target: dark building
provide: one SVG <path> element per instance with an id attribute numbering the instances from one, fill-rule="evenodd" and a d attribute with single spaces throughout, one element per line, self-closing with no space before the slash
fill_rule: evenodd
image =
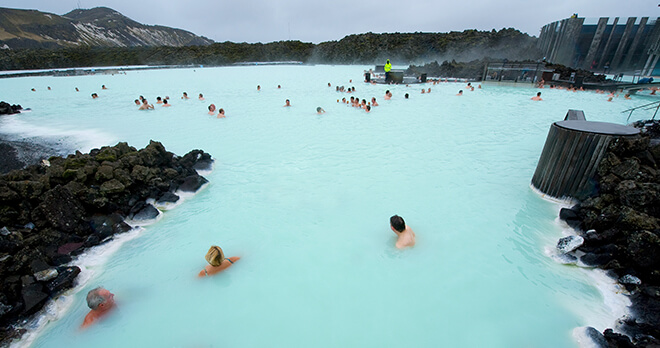
<path id="1" fill-rule="evenodd" d="M 543 52 L 546 60 L 550 62 L 597 72 L 626 73 L 640 73 L 644 75 L 660 75 L 660 67 L 658 59 L 660 52 L 660 18 L 651 19 L 647 17 L 613 18 L 586 18 L 572 17 L 544 25 L 536 45 Z"/>

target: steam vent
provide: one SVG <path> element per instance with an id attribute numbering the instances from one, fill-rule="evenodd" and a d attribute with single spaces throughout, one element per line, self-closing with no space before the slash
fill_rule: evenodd
<path id="1" fill-rule="evenodd" d="M 540 158 L 532 180 L 532 185 L 546 195 L 556 198 L 571 198 L 582 199 L 594 193 L 596 182 L 595 178 L 599 164 L 611 142 L 619 137 L 639 137 L 639 129 L 632 127 L 609 123 L 586 121 L 581 111 L 570 110 L 564 121 L 555 122 L 551 126 Z"/>

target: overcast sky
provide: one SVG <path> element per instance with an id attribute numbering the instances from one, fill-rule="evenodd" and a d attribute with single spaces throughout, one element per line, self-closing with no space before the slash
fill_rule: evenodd
<path id="1" fill-rule="evenodd" d="M 404 1 L 346 0 L 319 1 L 309 0 L 183 0 L 177 1 L 145 0 L 1 0 L 0 7 L 38 10 L 62 15 L 76 8 L 109 7 L 138 22 L 150 25 L 161 25 L 183 29 L 219 42 L 269 42 L 283 40 L 298 40 L 315 43 L 340 39 L 349 34 L 396 32 L 445 32 L 469 29 L 487 30 L 513 27 L 534 36 L 538 36 L 543 25 L 569 17 L 575 12 L 581 17 L 660 17 L 660 0 L 453 0 L 412 0 Z"/>

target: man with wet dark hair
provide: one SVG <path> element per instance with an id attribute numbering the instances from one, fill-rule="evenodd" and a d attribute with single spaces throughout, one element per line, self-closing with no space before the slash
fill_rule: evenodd
<path id="1" fill-rule="evenodd" d="M 413 230 L 405 224 L 403 218 L 397 215 L 395 215 L 390 218 L 390 223 L 392 231 L 398 236 L 396 246 L 399 250 L 407 247 L 411 247 L 415 245 L 416 236 Z"/>

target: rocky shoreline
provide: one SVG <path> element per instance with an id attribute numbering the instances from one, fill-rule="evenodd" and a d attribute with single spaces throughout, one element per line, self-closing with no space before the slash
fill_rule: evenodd
<path id="1" fill-rule="evenodd" d="M 3 101 L 0 101 L 0 115 L 7 115 L 19 113 L 22 108 L 20 105 L 10 105 L 10 104 Z"/>
<path id="2" fill-rule="evenodd" d="M 632 304 L 630 308 L 632 316 L 619 319 L 616 330 L 627 335 L 617 334 L 610 328 L 601 333 L 591 327 L 587 332 L 600 347 L 660 347 L 660 134 L 660 122 L 640 121 L 633 125 L 642 130 L 642 136 L 637 138 L 621 137 L 612 142 L 598 168 L 597 193 L 569 209 L 565 208 L 560 211 L 560 218 L 577 231 L 578 235 L 560 239 L 557 247 L 562 253 L 563 262 L 602 268 L 628 290 Z"/>
<path id="3" fill-rule="evenodd" d="M 68 263 L 89 248 L 110 241 L 115 234 L 127 232 L 132 228 L 124 220 L 149 220 L 161 213 L 146 200 L 153 199 L 158 205 L 176 202 L 179 198 L 176 192 L 195 192 L 208 181 L 196 172 L 211 169 L 213 160 L 210 155 L 201 150 L 192 150 L 181 158 L 167 151 L 161 143 L 152 141 L 143 149 L 139 150 L 124 143 L 92 150 L 87 154 L 77 152 L 66 157 L 52 157 L 42 163 L 15 170 L 0 176 L 0 315 L 0 346 L 6 345 L 24 333 L 15 325 L 30 318 L 41 309 L 47 301 L 73 286 L 80 269 Z M 17 151 L 12 145 L 5 142 L 0 145 Z"/>

